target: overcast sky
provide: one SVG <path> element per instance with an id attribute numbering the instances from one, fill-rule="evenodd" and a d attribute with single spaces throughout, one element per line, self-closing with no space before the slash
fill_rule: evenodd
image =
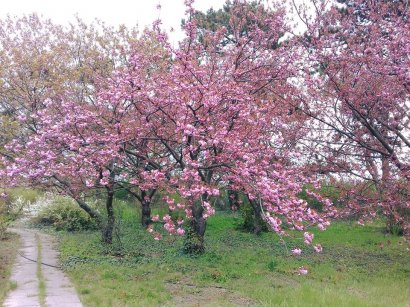
<path id="1" fill-rule="evenodd" d="M 174 33 L 170 33 L 171 42 L 176 42 L 182 38 L 183 34 L 180 28 L 181 20 L 184 16 L 185 7 L 184 0 L 72 0 L 68 1 L 56 0 L 0 0 L 0 18 L 4 18 L 8 15 L 15 16 L 20 16 L 30 14 L 34 12 L 44 17 L 52 19 L 56 23 L 65 25 L 74 20 L 76 15 L 86 22 L 90 22 L 97 18 L 113 26 L 124 24 L 129 27 L 136 26 L 141 30 L 146 26 L 150 26 L 154 20 L 161 18 L 164 30 L 174 29 Z M 195 0 L 194 7 L 204 12 L 212 7 L 217 10 L 223 6 L 226 0 Z M 305 27 L 300 21 L 295 30 L 299 32 L 303 31 Z M 308 4 L 310 1 L 302 0 L 294 0 L 298 4 Z M 158 4 L 161 4 L 161 10 L 157 9 Z"/>
<path id="2" fill-rule="evenodd" d="M 173 41 L 181 35 L 179 31 L 180 27 L 180 22 L 184 15 L 184 0 L 72 0 L 68 1 L 50 0 L 2 0 L 0 6 L 0 18 L 4 18 L 8 14 L 12 16 L 19 16 L 35 12 L 45 17 L 52 19 L 55 23 L 66 24 L 73 20 L 76 13 L 82 19 L 89 22 L 96 18 L 100 19 L 111 25 L 115 25 L 124 24 L 128 26 L 134 26 L 138 24 L 140 29 L 142 29 L 160 16 L 163 23 L 164 28 L 169 29 L 173 27 L 176 32 L 173 36 Z M 205 11 L 212 7 L 218 9 L 222 7 L 224 0 L 195 0 L 195 8 Z M 162 6 L 160 11 L 156 8 L 159 3 Z"/>

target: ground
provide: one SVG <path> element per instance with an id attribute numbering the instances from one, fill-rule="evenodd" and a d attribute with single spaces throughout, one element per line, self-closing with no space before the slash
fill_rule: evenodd
<path id="1" fill-rule="evenodd" d="M 19 246 L 19 238 L 17 234 L 7 233 L 6 238 L 0 240 L 0 306 L 1 306 L 5 298 L 7 292 L 12 288 L 14 288 L 15 285 L 9 281 L 9 278 L 11 273 L 11 269 L 17 253 Z"/>
<path id="2" fill-rule="evenodd" d="M 279 238 L 270 232 L 259 237 L 236 229 L 241 220 L 239 215 L 221 213 L 209 220 L 206 238 L 206 253 L 193 258 L 181 253 L 182 240 L 170 236 L 158 242 L 136 225 L 137 217 L 127 213 L 118 225 L 115 243 L 110 247 L 100 243 L 100 232 L 60 233 L 60 244 L 62 264 L 75 286 L 85 306 L 148 306 L 157 305 L 180 306 L 391 306 L 410 306 L 410 254 L 407 250 L 403 238 L 383 233 L 383 224 L 378 222 L 363 227 L 353 222 L 337 222 L 325 232 L 315 231 L 315 242 L 323 244 L 324 252 L 318 255 L 310 248 L 304 249 L 300 257 L 290 256 L 289 250 L 303 245 L 300 238 L 285 237 L 286 245 L 280 243 Z M 308 267 L 309 275 L 299 276 L 296 270 L 302 266 Z"/>
<path id="3" fill-rule="evenodd" d="M 69 280 L 60 269 L 58 261 L 58 254 L 54 237 L 32 229 L 15 228 L 11 230 L 20 236 L 21 246 L 18 252 L 18 256 L 11 271 L 10 279 L 13 285 L 12 289 L 8 293 L 4 302 L 4 307 L 20 307 L 39 306 L 43 307 L 47 306 L 70 307 L 81 307 L 83 306 Z"/>

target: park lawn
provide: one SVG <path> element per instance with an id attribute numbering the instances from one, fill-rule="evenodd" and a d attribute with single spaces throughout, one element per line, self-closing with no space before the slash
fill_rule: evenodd
<path id="1" fill-rule="evenodd" d="M 279 239 L 274 233 L 265 233 L 259 237 L 236 229 L 241 219 L 239 215 L 221 213 L 209 219 L 206 237 L 206 253 L 195 258 L 181 254 L 182 238 L 166 237 L 161 241 L 154 241 L 151 236 L 137 225 L 130 214 L 119 225 L 115 242 L 112 247 L 101 245 L 99 232 L 61 233 L 60 247 L 62 264 L 78 291 L 85 306 L 150 306 L 154 305 L 185 306 L 235 306 L 239 305 L 266 306 L 410 306 L 410 255 L 402 238 L 384 234 L 381 222 L 362 227 L 352 222 L 336 222 L 325 232 L 315 231 L 315 242 L 323 244 L 323 253 L 317 254 L 310 248 L 305 248 L 298 238 L 285 238 L 286 246 L 279 243 Z M 299 246 L 304 249 L 300 257 L 289 256 L 289 250 Z M 300 277 L 295 271 L 302 266 L 308 268 L 310 274 Z"/>
<path id="2" fill-rule="evenodd" d="M 19 236 L 13 233 L 6 233 L 6 237 L 0 240 L 0 306 L 1 306 L 5 298 L 8 291 L 14 287 L 16 287 L 14 283 L 10 281 L 11 269 L 16 257 L 18 249 L 20 245 Z"/>

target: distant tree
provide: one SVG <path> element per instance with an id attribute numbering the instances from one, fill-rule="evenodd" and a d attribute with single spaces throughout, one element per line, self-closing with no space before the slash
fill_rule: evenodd
<path id="1" fill-rule="evenodd" d="M 309 155 L 308 160 L 312 169 L 323 174 L 336 174 L 336 178 L 356 180 L 357 184 L 344 191 L 349 200 L 349 209 L 364 218 L 373 216 L 380 210 L 388 219 L 389 228 L 395 226 L 405 232 L 409 228 L 410 206 L 410 134 L 409 125 L 410 104 L 409 54 L 410 26 L 408 5 L 407 1 L 340 1 L 327 9 L 325 1 L 315 1 L 316 20 L 304 20 L 308 30 L 301 40 L 306 49 L 306 59 L 303 63 L 303 81 L 307 92 L 299 94 L 300 102 L 298 107 L 301 112 L 311 117 L 310 129 L 311 133 L 307 134 L 303 146 L 303 152 Z"/>
<path id="2" fill-rule="evenodd" d="M 106 160 L 106 165 L 94 165 L 90 167 L 74 158 L 82 144 L 88 146 L 85 136 L 81 130 L 89 119 L 85 114 L 92 112 L 92 107 L 97 101 L 97 92 L 106 86 L 113 70 L 128 64 L 125 54 L 138 42 L 137 31 L 124 28 L 114 29 L 101 23 L 87 25 L 80 20 L 66 29 L 34 15 L 24 17 L 15 19 L 9 18 L 0 22 L 1 68 L 0 100 L 1 122 L 3 128 L 0 133 L 0 149 L 3 161 L 9 167 L 8 176 L 2 176 L 3 184 L 22 184 L 49 189 L 57 190 L 74 198 L 80 206 L 92 217 L 102 222 L 102 215 L 87 204 L 86 199 L 96 191 L 105 192 L 107 203 L 107 230 L 103 240 L 109 243 L 112 237 L 113 215 L 112 204 L 114 188 L 120 188 L 118 184 L 105 186 L 98 184 L 102 173 L 107 171 L 112 173 L 112 182 L 117 170 L 109 166 L 115 164 L 115 160 Z M 139 43 L 139 48 L 146 51 L 152 44 L 147 41 Z M 62 174 L 60 163 L 66 164 L 70 171 Z M 55 139 L 51 134 L 62 133 Z M 67 122 L 71 120 L 76 120 L 71 126 Z M 18 165 L 15 170 L 9 165 Z M 78 107 L 84 107 L 80 113 Z M 96 186 L 89 183 L 97 182 Z M 13 179 L 5 182 L 6 178 Z M 73 163 L 79 163 L 76 167 Z"/>

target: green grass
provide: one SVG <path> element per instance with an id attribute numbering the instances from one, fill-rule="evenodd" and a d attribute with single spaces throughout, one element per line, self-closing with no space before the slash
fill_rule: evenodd
<path id="1" fill-rule="evenodd" d="M 13 289 L 16 287 L 16 283 L 9 280 L 10 279 L 11 269 L 15 259 L 20 243 L 18 234 L 6 233 L 5 239 L 0 239 L 0 307 L 3 302 L 8 291 Z"/>
<path id="2" fill-rule="evenodd" d="M 37 258 L 37 270 L 36 274 L 39 282 L 39 297 L 40 305 L 41 307 L 45 307 L 46 288 L 44 276 L 42 270 L 42 248 L 41 241 L 38 235 L 36 233 L 37 251 L 38 251 Z"/>
<path id="3" fill-rule="evenodd" d="M 110 247 L 102 245 L 99 232 L 62 233 L 60 246 L 62 263 L 78 291 L 85 306 L 137 306 L 166 305 L 191 306 L 195 304 L 213 306 L 235 306 L 239 305 L 278 306 L 410 306 L 410 255 L 406 250 L 402 238 L 383 234 L 382 224 L 363 226 L 348 222 L 337 222 L 325 232 L 315 231 L 315 242 L 321 243 L 324 249 L 323 253 L 318 254 L 303 246 L 298 238 L 286 238 L 286 246 L 280 243 L 278 237 L 272 233 L 264 233 L 260 237 L 235 230 L 241 221 L 239 215 L 219 214 L 209 220 L 206 238 L 206 253 L 195 258 L 181 254 L 182 238 L 166 237 L 161 241 L 154 241 L 151 236 L 138 226 L 138 217 L 133 209 L 123 206 L 119 213 L 124 217 L 120 224 L 115 243 Z M 304 248 L 301 257 L 291 257 L 287 251 L 297 246 Z M 300 265 L 309 268 L 309 275 L 299 277 L 295 272 Z"/>

